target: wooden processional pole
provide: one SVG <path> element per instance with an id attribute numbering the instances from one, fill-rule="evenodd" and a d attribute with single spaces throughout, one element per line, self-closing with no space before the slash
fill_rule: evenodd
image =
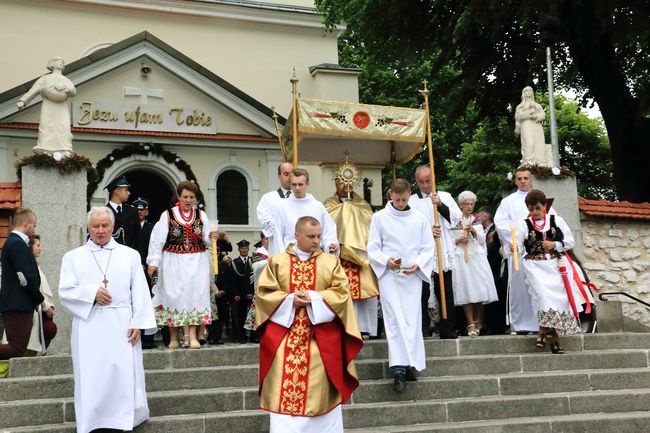
<path id="1" fill-rule="evenodd" d="M 427 87 L 428 80 L 423 80 L 424 88 L 421 93 L 424 97 L 425 119 L 427 130 L 427 142 L 429 161 L 432 190 L 432 194 L 436 194 L 436 186 L 433 154 L 432 147 L 431 127 L 430 123 L 429 106 L 428 98 L 430 93 Z M 442 249 L 440 237 L 435 237 L 435 241 L 437 256 L 437 264 L 439 281 L 440 293 L 441 312 L 443 320 L 447 318 L 446 303 L 444 279 L 442 261 Z M 439 218 L 437 206 L 432 203 L 434 219 L 434 225 L 433 227 L 439 230 L 440 228 Z"/>
<path id="2" fill-rule="evenodd" d="M 292 77 L 290 81 L 292 85 L 292 125 L 293 157 L 293 163 L 294 169 L 298 167 L 298 103 L 297 86 L 298 80 L 295 73 L 295 68 L 294 68 Z"/>

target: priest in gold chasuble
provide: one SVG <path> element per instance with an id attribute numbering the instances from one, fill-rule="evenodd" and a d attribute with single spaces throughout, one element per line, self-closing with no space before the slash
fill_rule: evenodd
<path id="1" fill-rule="evenodd" d="M 348 288 L 348 280 L 337 256 L 324 253 L 320 248 L 321 230 L 319 222 L 313 217 L 301 217 L 296 224 L 296 244 L 290 244 L 285 252 L 270 257 L 259 279 L 256 306 L 257 333 L 260 337 L 260 407 L 271 412 L 270 429 L 271 433 L 336 433 L 343 431 L 342 416 L 340 404 L 346 402 L 359 384 L 353 360 L 363 346 Z"/>
<path id="2" fill-rule="evenodd" d="M 348 192 L 345 183 L 337 178 L 336 185 L 336 193 L 324 202 L 325 207 L 336 224 L 338 238 L 340 246 L 340 259 L 349 281 L 350 291 L 361 333 L 373 336 L 377 336 L 377 301 L 379 290 L 376 277 L 370 267 L 366 249 L 368 241 L 368 236 L 373 213 L 372 209 L 368 203 L 352 191 Z"/>

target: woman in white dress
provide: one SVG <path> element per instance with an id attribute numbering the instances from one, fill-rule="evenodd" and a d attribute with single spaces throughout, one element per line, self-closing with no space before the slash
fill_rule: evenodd
<path id="1" fill-rule="evenodd" d="M 486 240 L 482 225 L 479 218 L 472 214 L 476 201 L 476 195 L 470 191 L 463 191 L 458 198 L 458 203 L 462 213 L 461 221 L 451 231 L 455 243 L 456 267 L 452 274 L 454 297 L 455 306 L 463 306 L 467 322 L 467 336 L 478 336 L 484 321 L 484 315 L 483 304 L 494 302 L 498 300 L 496 288 L 487 257 Z"/>
<path id="2" fill-rule="evenodd" d="M 201 347 L 197 337 L 197 327 L 211 323 L 211 310 L 210 287 L 211 271 L 207 246 L 211 244 L 211 238 L 217 236 L 217 232 L 210 232 L 210 225 L 207 215 L 194 207 L 198 188 L 193 182 L 183 181 L 178 184 L 177 189 L 179 204 L 162 213 L 156 228 L 152 234 L 147 259 L 149 276 L 158 271 L 158 282 L 153 289 L 153 303 L 158 326 L 168 326 L 170 330 L 170 349 L 179 348 L 178 336 L 180 327 L 184 329 L 184 347 L 196 349 Z"/>

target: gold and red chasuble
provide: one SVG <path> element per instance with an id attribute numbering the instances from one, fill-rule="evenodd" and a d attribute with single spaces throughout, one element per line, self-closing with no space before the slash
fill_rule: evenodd
<path id="1" fill-rule="evenodd" d="M 313 332 L 311 324 L 305 308 L 301 308 L 296 311 L 294 320 L 288 332 L 284 353 L 280 394 L 280 413 L 294 415 L 304 415 L 305 411 L 308 382 L 310 354 L 310 342 Z M 291 256 L 290 284 L 289 288 L 291 293 L 315 289 L 316 267 L 316 258 L 311 258 L 303 262 L 295 256 Z"/>
<path id="2" fill-rule="evenodd" d="M 260 405 L 262 409 L 276 413 L 303 416 L 317 416 L 327 413 L 337 405 L 348 400 L 351 394 L 358 385 L 353 359 L 362 346 L 349 292 L 347 278 L 337 257 L 317 251 L 307 261 L 301 261 L 289 246 L 287 252 L 271 257 L 260 277 L 256 302 L 256 317 L 260 339 Z M 313 325 L 305 308 L 297 309 L 289 329 L 269 320 L 288 294 L 304 290 L 315 290 L 322 296 L 325 303 L 336 315 L 334 321 Z"/>
<path id="3" fill-rule="evenodd" d="M 372 216 L 372 208 L 353 191 L 349 200 L 342 202 L 336 194 L 325 201 L 324 206 L 337 225 L 337 234 L 341 249 L 340 251 L 341 263 L 349 280 L 350 292 L 353 300 L 363 300 L 379 296 L 379 290 L 377 280 L 369 265 L 366 249 Z"/>

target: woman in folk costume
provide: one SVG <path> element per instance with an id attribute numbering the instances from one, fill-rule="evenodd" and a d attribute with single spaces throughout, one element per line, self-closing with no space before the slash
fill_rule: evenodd
<path id="1" fill-rule="evenodd" d="M 454 298 L 455 306 L 463 306 L 467 322 L 467 336 L 478 336 L 484 323 L 484 315 L 483 304 L 487 304 L 498 300 L 495 284 L 487 258 L 486 237 L 480 220 L 477 216 L 472 214 L 476 201 L 476 195 L 470 191 L 463 191 L 458 198 L 458 203 L 462 213 L 462 217 L 458 225 L 452 228 L 452 235 L 455 245 L 456 267 L 452 275 Z"/>
<path id="2" fill-rule="evenodd" d="M 530 213 L 528 217 L 520 223 L 517 229 L 517 243 L 523 255 L 523 271 L 539 324 L 539 335 L 536 341 L 536 347 L 543 349 L 546 345 L 546 336 L 551 335 L 551 352 L 559 355 L 566 351 L 559 345 L 559 335 L 580 333 L 579 313 L 583 310 L 582 304 L 587 303 L 587 310 L 590 310 L 589 299 L 577 274 L 572 268 L 572 263 L 565 253 L 569 249 L 573 248 L 575 243 L 571 230 L 563 219 L 557 215 L 546 214 L 547 203 L 546 196 L 542 191 L 533 189 L 526 196 L 525 201 Z"/>
<path id="3" fill-rule="evenodd" d="M 177 189 L 179 203 L 162 214 L 150 242 L 147 260 L 149 276 L 158 271 L 159 279 L 153 290 L 154 295 L 152 301 L 155 311 L 158 326 L 168 326 L 170 330 L 170 349 L 179 348 L 178 336 L 180 326 L 184 329 L 184 346 L 196 349 L 201 347 L 197 337 L 197 327 L 211 323 L 210 281 L 211 277 L 207 245 L 211 244 L 211 237 L 217 237 L 217 232 L 210 232 L 210 225 L 206 213 L 194 208 L 198 188 L 193 182 L 183 181 L 178 184 Z"/>

